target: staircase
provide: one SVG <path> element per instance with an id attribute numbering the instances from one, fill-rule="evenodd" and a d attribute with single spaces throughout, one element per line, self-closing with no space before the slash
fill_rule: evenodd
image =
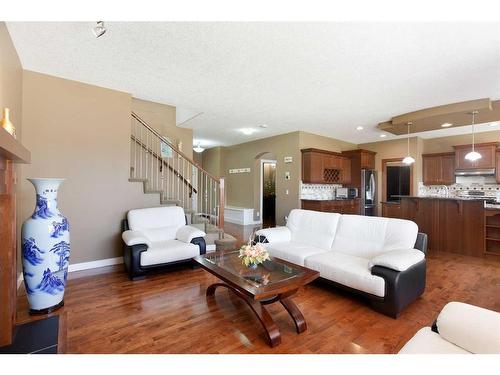
<path id="1" fill-rule="evenodd" d="M 139 182 L 143 184 L 145 194 L 159 194 L 160 205 L 175 205 L 183 207 L 189 224 L 200 228 L 210 235 L 221 238 L 224 236 L 224 179 L 215 177 L 199 166 L 150 126 L 136 114 L 131 112 L 130 172 L 129 182 Z"/>

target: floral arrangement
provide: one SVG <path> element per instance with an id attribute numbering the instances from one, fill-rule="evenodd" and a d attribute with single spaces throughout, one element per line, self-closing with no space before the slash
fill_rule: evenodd
<path id="1" fill-rule="evenodd" d="M 250 240 L 247 244 L 242 246 L 239 251 L 239 258 L 241 258 L 244 265 L 251 268 L 256 268 L 258 264 L 262 263 L 265 261 L 270 259 L 269 253 L 267 251 L 261 243 L 256 243 L 254 246 Z"/>

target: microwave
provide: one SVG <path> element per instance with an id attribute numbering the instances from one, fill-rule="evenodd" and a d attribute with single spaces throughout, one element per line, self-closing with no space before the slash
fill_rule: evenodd
<path id="1" fill-rule="evenodd" d="M 356 188 L 337 188 L 336 191 L 336 198 L 339 199 L 353 199 L 358 197 L 358 189 Z"/>

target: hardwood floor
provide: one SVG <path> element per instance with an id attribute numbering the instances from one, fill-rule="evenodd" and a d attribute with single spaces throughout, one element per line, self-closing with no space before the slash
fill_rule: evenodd
<path id="1" fill-rule="evenodd" d="M 280 304 L 269 305 L 269 310 L 282 333 L 282 344 L 274 348 L 268 346 L 263 329 L 245 303 L 224 290 L 217 290 L 214 302 L 207 302 L 205 295 L 206 288 L 218 279 L 202 269 L 181 268 L 133 282 L 129 280 L 121 265 L 70 274 L 65 300 L 66 305 L 58 313 L 63 314 L 67 332 L 66 352 L 71 353 L 395 353 L 419 328 L 432 323 L 443 306 L 450 301 L 461 301 L 500 311 L 500 261 L 496 259 L 482 259 L 446 253 L 441 253 L 428 258 L 428 278 L 426 291 L 423 296 L 408 307 L 397 321 L 371 310 L 363 300 L 320 283 L 313 283 L 300 290 L 293 298 L 309 323 L 307 331 L 298 335 L 292 319 Z M 30 321 L 26 297 L 21 291 L 18 301 L 18 322 Z"/>

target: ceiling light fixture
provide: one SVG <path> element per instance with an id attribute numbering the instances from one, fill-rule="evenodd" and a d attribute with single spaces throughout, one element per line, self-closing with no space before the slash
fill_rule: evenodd
<path id="1" fill-rule="evenodd" d="M 193 147 L 193 151 L 195 151 L 197 153 L 202 153 L 205 149 L 202 147 L 201 146 L 199 142 L 196 146 L 197 147 Z"/>
<path id="2" fill-rule="evenodd" d="M 472 148 L 471 152 L 470 152 L 465 155 L 465 159 L 471 161 L 476 161 L 482 158 L 481 154 L 475 151 L 475 115 L 479 113 L 479 111 L 475 110 L 471 112 L 472 118 Z"/>
<path id="3" fill-rule="evenodd" d="M 408 122 L 407 125 L 408 132 L 407 133 L 407 156 L 404 158 L 402 162 L 405 164 L 410 165 L 414 163 L 415 161 L 415 160 L 410 154 L 410 148 L 409 144 L 410 138 L 410 127 L 412 124 L 412 122 Z"/>
<path id="4" fill-rule="evenodd" d="M 453 124 L 451 123 L 444 123 L 440 126 L 443 128 L 447 128 L 453 126 Z"/>
<path id="5" fill-rule="evenodd" d="M 267 128 L 268 127 L 267 124 L 262 124 L 258 126 L 261 128 Z"/>
<path id="6" fill-rule="evenodd" d="M 362 126 L 358 126 L 357 125 L 356 130 L 360 131 L 364 129 L 364 127 Z"/>
<path id="7" fill-rule="evenodd" d="M 256 132 L 256 129 L 250 128 L 243 128 L 239 130 L 245 135 L 250 135 Z"/>
<path id="8" fill-rule="evenodd" d="M 96 26 L 92 28 L 92 31 L 96 38 L 98 38 L 105 34 L 107 30 L 105 26 L 104 25 L 104 21 L 97 21 Z"/>

